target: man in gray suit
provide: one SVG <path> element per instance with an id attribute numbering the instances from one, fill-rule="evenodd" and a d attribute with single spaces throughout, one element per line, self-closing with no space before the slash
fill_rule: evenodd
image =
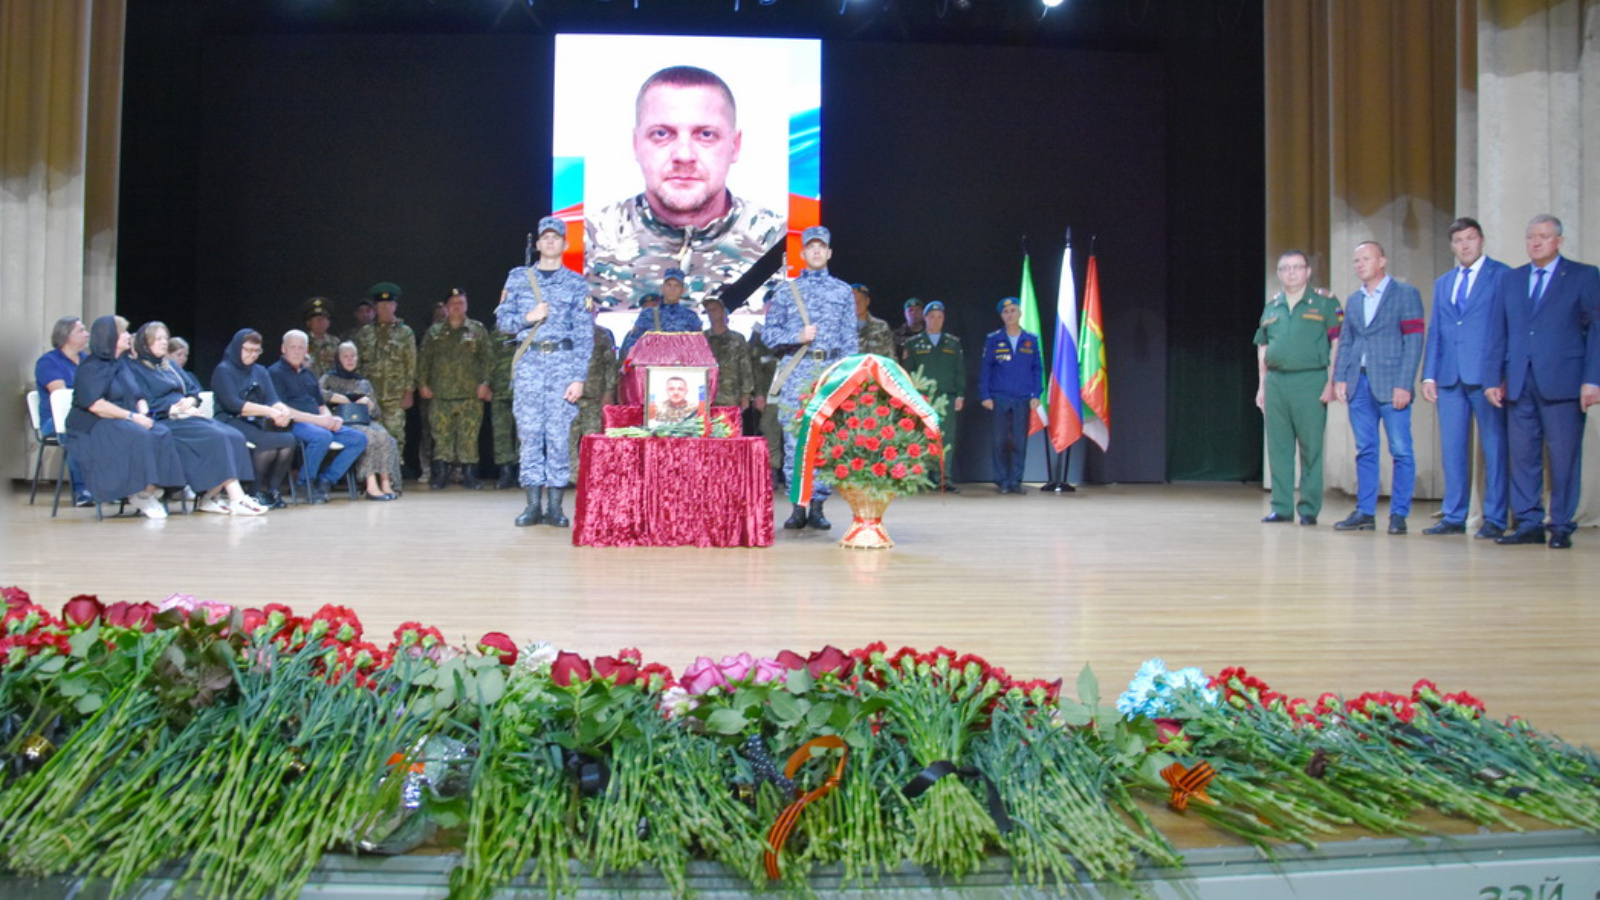
<path id="1" fill-rule="evenodd" d="M 1334 527 L 1339 531 L 1373 530 L 1380 479 L 1378 429 L 1381 422 L 1394 465 L 1388 533 L 1405 534 L 1415 482 L 1410 406 L 1423 349 L 1425 325 L 1423 306 L 1417 288 L 1389 277 L 1385 252 L 1376 241 L 1367 241 L 1356 246 L 1353 263 L 1362 287 L 1348 297 L 1335 370 L 1335 391 L 1338 399 L 1348 403 L 1350 421 L 1357 448 L 1357 508 Z"/>

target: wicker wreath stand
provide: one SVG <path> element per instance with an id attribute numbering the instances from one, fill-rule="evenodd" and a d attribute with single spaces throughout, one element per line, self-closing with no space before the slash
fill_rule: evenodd
<path id="1" fill-rule="evenodd" d="M 840 542 L 841 547 L 860 549 L 887 549 L 895 546 L 882 523 L 883 515 L 893 498 L 893 494 L 884 494 L 859 488 L 841 485 L 835 489 L 850 506 L 853 518 L 849 528 Z"/>

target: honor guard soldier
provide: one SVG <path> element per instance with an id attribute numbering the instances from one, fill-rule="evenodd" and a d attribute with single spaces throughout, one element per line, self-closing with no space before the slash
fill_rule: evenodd
<path id="1" fill-rule="evenodd" d="M 536 246 L 540 258 L 534 266 L 511 269 L 495 316 L 499 330 L 518 339 L 518 350 L 513 362 L 513 403 L 521 445 L 520 480 L 527 494 L 527 506 L 514 522 L 520 527 L 545 523 L 562 528 L 570 524 L 561 507 L 565 488 L 569 482 L 571 426 L 583 393 L 594 339 L 594 324 L 588 312 L 589 287 L 585 277 L 562 266 L 562 255 L 568 247 L 566 223 L 550 215 L 538 223 Z"/>
<path id="2" fill-rule="evenodd" d="M 639 337 L 648 332 L 665 332 L 680 333 L 697 332 L 701 330 L 701 321 L 697 313 L 680 303 L 685 295 L 684 273 L 681 269 L 673 268 L 666 270 L 663 278 L 660 304 L 652 308 L 642 308 L 635 320 L 633 327 L 624 339 L 621 350 L 621 359 L 625 360 Z"/>
<path id="3" fill-rule="evenodd" d="M 887 322 L 872 315 L 869 310 L 871 298 L 870 290 L 866 285 L 858 283 L 852 285 L 858 331 L 858 345 L 860 353 L 881 355 L 898 360 L 895 338 Z"/>
<path id="4" fill-rule="evenodd" d="M 943 442 L 943 455 L 941 463 L 941 482 L 948 493 L 959 493 L 951 472 L 951 464 L 957 441 L 959 412 L 963 409 L 966 373 L 963 349 L 959 336 L 944 333 L 945 305 L 938 300 L 926 304 L 923 311 L 925 329 L 906 340 L 904 368 L 919 373 L 932 382 L 928 399 L 936 404 L 939 397 L 946 400 L 939 424 Z"/>
<path id="5" fill-rule="evenodd" d="M 593 346 L 582 396 L 578 402 L 578 411 L 570 430 L 569 453 L 572 484 L 577 484 L 580 473 L 581 438 L 586 435 L 600 433 L 603 428 L 603 407 L 614 403 L 620 372 L 614 337 L 609 329 L 596 323 L 593 327 Z"/>
<path id="6" fill-rule="evenodd" d="M 413 330 L 395 315 L 402 290 L 395 283 L 381 282 L 369 289 L 369 299 L 375 311 L 375 320 L 357 329 L 351 340 L 356 344 L 363 369 L 374 390 L 384 426 L 395 439 L 398 454 L 404 459 L 406 411 L 413 405 L 417 362 L 417 343 Z"/>
<path id="7" fill-rule="evenodd" d="M 308 336 L 309 365 L 313 373 L 319 377 L 335 368 L 341 338 L 329 332 L 332 311 L 330 302 L 324 297 L 312 297 L 301 306 L 301 314 Z"/>
<path id="8" fill-rule="evenodd" d="M 852 293 L 848 284 L 830 275 L 826 266 L 831 258 L 831 234 L 826 227 L 812 226 L 803 230 L 801 256 L 805 266 L 799 277 L 774 287 L 767 295 L 764 340 L 782 357 L 767 400 L 778 400 L 780 422 L 792 422 L 800 409 L 800 397 L 834 361 L 858 353 L 858 339 Z M 824 501 L 830 492 L 826 484 L 817 483 L 809 508 L 796 504 L 784 527 L 793 531 L 809 526 L 823 531 L 832 525 L 823 515 Z M 785 478 L 792 485 L 795 465 L 810 465 L 795 461 L 795 432 L 785 427 L 783 434 Z"/>
<path id="9" fill-rule="evenodd" d="M 491 339 L 483 324 L 467 317 L 469 298 L 463 289 L 453 288 L 445 307 L 446 318 L 429 327 L 421 348 L 418 379 L 421 398 L 430 401 L 430 426 L 434 440 L 430 489 L 444 489 L 452 479 L 452 469 L 460 467 L 463 487 L 477 491 L 478 441 L 483 412 L 482 403 L 490 400 L 493 363 Z"/>

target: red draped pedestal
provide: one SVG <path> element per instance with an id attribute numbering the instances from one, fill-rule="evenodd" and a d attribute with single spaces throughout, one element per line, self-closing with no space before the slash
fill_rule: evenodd
<path id="1" fill-rule="evenodd" d="M 771 478 L 767 447 L 764 438 L 637 438 L 590 435 L 582 438 L 580 476 L 573 525 L 573 543 L 582 546 L 699 546 L 703 547 L 772 546 L 774 539 Z"/>
<path id="2" fill-rule="evenodd" d="M 707 398 L 715 397 L 718 383 L 718 365 L 703 334 L 699 332 L 674 333 L 668 332 L 647 332 L 639 338 L 622 364 L 622 374 L 618 386 L 618 399 L 621 405 L 643 405 L 646 391 L 645 368 L 654 365 L 681 366 L 702 366 L 707 368 Z"/>

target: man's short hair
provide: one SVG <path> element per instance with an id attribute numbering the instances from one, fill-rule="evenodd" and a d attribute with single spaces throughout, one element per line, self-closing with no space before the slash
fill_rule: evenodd
<path id="1" fill-rule="evenodd" d="M 663 86 L 686 88 L 699 87 L 716 89 L 722 94 L 728 104 L 731 121 L 736 123 L 737 119 L 736 103 L 731 90 L 723 79 L 709 70 L 692 66 L 681 65 L 660 69 L 644 81 L 636 98 L 636 122 L 646 94 L 652 87 Z"/>
<path id="2" fill-rule="evenodd" d="M 60 348 L 70 337 L 76 325 L 81 321 L 80 317 L 74 316 L 65 316 L 58 320 L 53 327 L 51 335 L 51 347 Z"/>
<path id="3" fill-rule="evenodd" d="M 1563 226 L 1561 220 L 1553 215 L 1546 213 L 1542 213 L 1533 217 L 1530 221 L 1528 227 L 1530 228 L 1536 225 L 1547 223 L 1554 225 L 1556 236 L 1562 236 L 1564 232 Z"/>
<path id="4" fill-rule="evenodd" d="M 1290 257 L 1299 257 L 1309 269 L 1311 264 L 1308 254 L 1300 249 L 1289 249 L 1280 254 L 1279 259 L 1279 263 Z"/>
<path id="5" fill-rule="evenodd" d="M 1456 233 L 1470 229 L 1476 230 L 1481 237 L 1485 234 L 1480 223 L 1476 220 L 1470 217 L 1461 217 L 1454 220 L 1449 227 L 1448 232 L 1448 236 L 1453 238 Z"/>
<path id="6" fill-rule="evenodd" d="M 284 334 L 282 340 L 282 344 L 287 344 L 296 339 L 302 343 L 309 344 L 309 337 L 307 333 L 298 329 L 291 329 Z"/>
<path id="7" fill-rule="evenodd" d="M 1386 252 L 1383 246 L 1378 241 L 1369 239 L 1361 241 L 1356 246 L 1356 250 L 1363 246 L 1370 245 L 1374 247 L 1380 256 L 1386 258 Z"/>

